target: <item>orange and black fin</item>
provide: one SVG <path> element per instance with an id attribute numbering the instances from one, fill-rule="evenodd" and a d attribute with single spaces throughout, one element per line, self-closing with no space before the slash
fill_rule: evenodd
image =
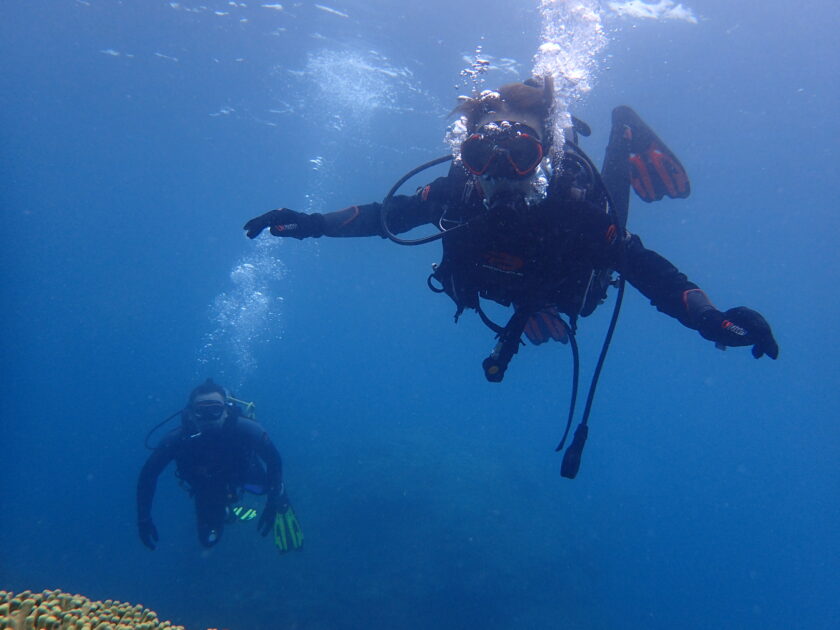
<path id="1" fill-rule="evenodd" d="M 629 204 L 628 194 L 630 185 L 640 198 L 647 202 L 657 201 L 666 196 L 673 198 L 687 198 L 690 193 L 690 182 L 686 171 L 677 157 L 646 123 L 629 106 L 619 106 L 614 109 L 612 115 L 612 130 L 602 172 L 602 177 L 617 207 L 618 213 L 626 222 L 626 209 Z"/>

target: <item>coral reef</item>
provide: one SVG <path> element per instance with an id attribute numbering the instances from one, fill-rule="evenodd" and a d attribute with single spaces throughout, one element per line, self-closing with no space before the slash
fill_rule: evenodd
<path id="1" fill-rule="evenodd" d="M 0 629 L 5 630 L 154 630 L 159 629 L 184 630 L 183 626 L 177 626 L 168 621 L 159 620 L 156 613 L 141 606 L 113 600 L 92 601 L 82 595 L 73 595 L 57 590 L 45 590 L 39 593 L 24 591 L 18 594 L 0 590 Z"/>

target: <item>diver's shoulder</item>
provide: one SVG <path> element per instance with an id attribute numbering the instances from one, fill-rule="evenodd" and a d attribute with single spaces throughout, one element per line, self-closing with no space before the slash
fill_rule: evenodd
<path id="1" fill-rule="evenodd" d="M 242 415 L 238 415 L 232 427 L 234 431 L 240 434 L 259 436 L 266 432 L 265 428 L 257 421 Z"/>
<path id="2" fill-rule="evenodd" d="M 155 448 L 155 450 L 171 450 L 177 448 L 183 441 L 187 434 L 186 428 L 182 426 L 178 426 L 165 433 Z"/>

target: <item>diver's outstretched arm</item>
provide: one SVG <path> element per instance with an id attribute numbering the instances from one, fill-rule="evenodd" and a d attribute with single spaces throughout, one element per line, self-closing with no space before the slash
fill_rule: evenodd
<path id="1" fill-rule="evenodd" d="M 382 232 L 381 219 L 382 203 L 370 203 L 362 205 L 355 205 L 333 212 L 322 214 L 317 213 L 309 214 L 298 212 L 285 208 L 276 209 L 249 220 L 243 227 L 248 237 L 253 239 L 267 227 L 273 236 L 290 237 L 299 239 L 324 236 L 341 237 L 386 236 Z M 389 227 L 393 233 L 399 234 L 421 225 L 437 221 L 443 212 L 442 204 L 448 199 L 451 189 L 449 178 L 443 177 L 409 196 L 396 196 L 391 199 L 392 207 L 389 214 Z"/>
<path id="2" fill-rule="evenodd" d="M 705 338 L 714 342 L 719 347 L 752 346 L 753 357 L 759 358 L 765 354 L 774 360 L 778 357 L 779 349 L 768 323 L 757 311 L 744 307 L 738 307 L 722 312 L 716 309 L 704 292 L 666 259 L 657 253 L 644 247 L 639 236 L 629 235 L 626 242 L 620 270 L 628 281 L 649 299 L 657 309 L 677 319 L 686 326 L 698 331 Z"/>

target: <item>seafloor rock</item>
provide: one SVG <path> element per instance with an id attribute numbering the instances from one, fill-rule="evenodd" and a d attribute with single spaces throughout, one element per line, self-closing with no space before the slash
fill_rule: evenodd
<path id="1" fill-rule="evenodd" d="M 73 595 L 56 590 L 47 590 L 37 593 L 26 591 L 16 594 L 0 589 L 0 629 L 5 630 L 153 630 L 157 629 L 184 630 L 183 626 L 174 625 L 170 622 L 158 620 L 156 613 L 141 606 L 113 600 L 92 601 L 82 595 Z"/>

